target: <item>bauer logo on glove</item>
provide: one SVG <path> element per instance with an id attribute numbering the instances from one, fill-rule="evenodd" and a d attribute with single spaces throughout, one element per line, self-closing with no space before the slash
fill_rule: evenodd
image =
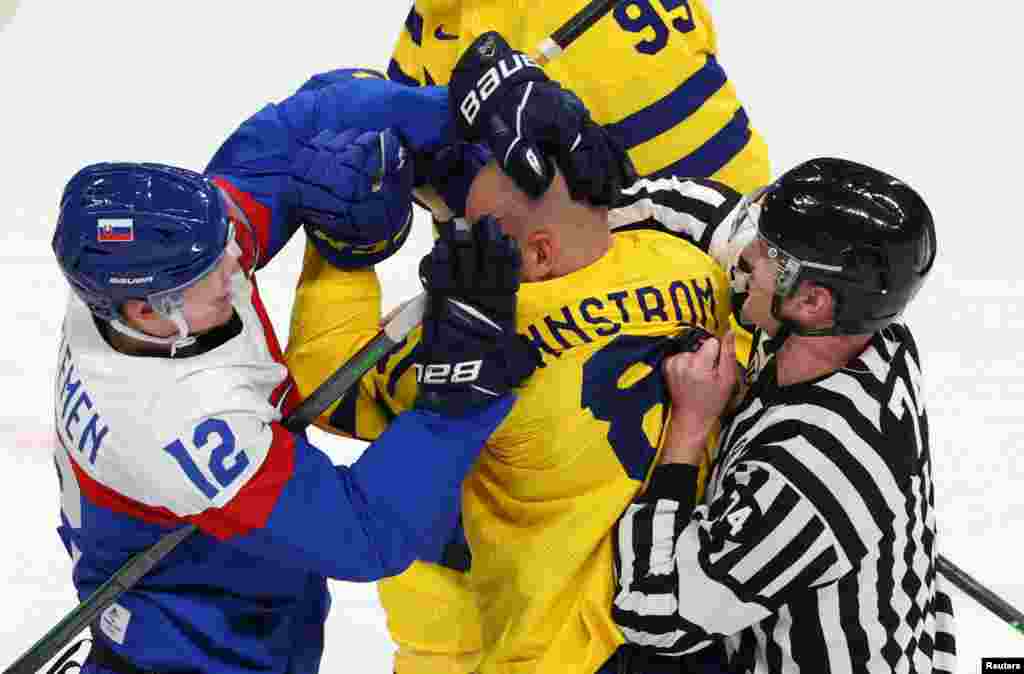
<path id="1" fill-rule="evenodd" d="M 475 87 L 466 94 L 459 105 L 459 109 L 468 125 L 472 126 L 475 122 L 483 102 L 487 101 L 498 88 L 502 81 L 508 79 L 526 68 L 541 68 L 529 56 L 516 52 L 509 57 L 501 60 L 484 72 L 477 81 Z M 493 55 L 495 48 L 493 41 L 487 41 Z"/>
<path id="2" fill-rule="evenodd" d="M 480 36 L 460 57 L 453 70 L 448 86 L 449 98 L 457 131 L 463 141 L 486 143 L 504 171 L 532 198 L 538 198 L 548 190 L 554 177 L 556 163 L 565 176 L 572 198 L 599 206 L 610 206 L 618 200 L 621 189 L 635 180 L 636 173 L 625 150 L 615 138 L 592 120 L 586 107 L 578 97 L 549 79 L 541 67 L 526 55 L 516 51 L 496 32 L 488 32 Z"/>

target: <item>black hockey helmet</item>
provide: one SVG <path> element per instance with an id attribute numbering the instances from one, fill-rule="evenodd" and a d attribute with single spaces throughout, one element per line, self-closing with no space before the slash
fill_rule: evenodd
<path id="1" fill-rule="evenodd" d="M 808 280 L 831 289 L 836 301 L 834 327 L 810 331 L 797 326 L 789 326 L 795 334 L 839 335 L 870 334 L 896 320 L 919 290 L 932 267 L 936 253 L 936 239 L 932 215 L 920 195 L 903 182 L 876 169 L 842 159 L 818 158 L 802 163 L 747 200 L 752 213 L 740 213 L 740 217 L 754 219 L 758 234 L 769 244 L 769 254 L 778 258 L 779 272 L 772 312 L 778 317 L 781 301 L 795 291 L 801 281 Z"/>

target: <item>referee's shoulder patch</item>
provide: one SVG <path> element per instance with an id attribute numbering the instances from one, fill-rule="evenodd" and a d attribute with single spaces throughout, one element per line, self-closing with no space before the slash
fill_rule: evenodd
<path id="1" fill-rule="evenodd" d="M 740 463 L 723 481 L 722 496 L 716 499 L 712 504 L 708 514 L 713 538 L 724 541 L 731 541 L 742 544 L 750 542 L 759 529 L 763 513 L 755 496 L 757 492 L 768 480 L 768 473 L 766 469 L 746 463 Z"/>

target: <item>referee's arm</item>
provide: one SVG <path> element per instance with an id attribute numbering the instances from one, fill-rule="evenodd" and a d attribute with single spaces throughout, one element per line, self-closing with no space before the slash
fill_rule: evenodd
<path id="1" fill-rule="evenodd" d="M 711 504 L 695 507 L 696 467 L 670 463 L 656 468 L 647 491 L 628 507 L 619 524 L 615 543 L 617 587 L 612 614 L 628 642 L 667 655 L 692 652 L 707 646 L 715 639 L 734 634 L 774 613 L 793 593 L 835 582 L 854 568 L 818 510 L 777 471 L 768 464 L 750 461 L 737 464 L 722 478 L 722 487 Z"/>

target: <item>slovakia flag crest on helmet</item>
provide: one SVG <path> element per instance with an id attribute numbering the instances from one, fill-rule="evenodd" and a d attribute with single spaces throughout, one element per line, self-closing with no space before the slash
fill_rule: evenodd
<path id="1" fill-rule="evenodd" d="M 134 233 L 133 220 L 130 218 L 100 218 L 97 222 L 97 242 L 129 242 L 134 240 Z"/>

